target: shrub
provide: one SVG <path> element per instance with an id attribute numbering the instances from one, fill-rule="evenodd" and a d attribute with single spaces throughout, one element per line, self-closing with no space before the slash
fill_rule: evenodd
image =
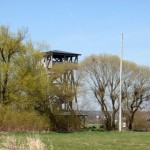
<path id="1" fill-rule="evenodd" d="M 147 122 L 147 120 L 146 122 L 147 118 L 146 120 L 147 116 L 144 112 L 138 111 L 135 116 L 133 124 L 133 130 L 138 130 L 139 131 L 144 130 L 148 130 L 149 126 L 150 126 Z"/>
<path id="2" fill-rule="evenodd" d="M 62 115 L 56 116 L 57 121 L 59 125 L 57 129 L 57 131 L 76 131 L 80 129 L 80 121 L 79 117 L 73 114 L 67 116 L 63 115 L 65 116 Z"/>
<path id="3" fill-rule="evenodd" d="M 50 124 L 48 118 L 46 116 L 42 116 L 37 113 L 34 111 L 28 111 L 22 110 L 24 111 L 15 110 L 11 108 L 7 107 L 1 107 L 0 110 L 0 131 L 14 132 L 19 131 L 19 132 L 30 131 L 46 131 L 50 129 Z"/>

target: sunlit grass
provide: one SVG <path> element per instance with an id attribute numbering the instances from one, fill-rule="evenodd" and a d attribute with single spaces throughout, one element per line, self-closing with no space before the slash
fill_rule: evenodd
<path id="1" fill-rule="evenodd" d="M 47 149 L 62 150 L 131 150 L 141 150 L 141 149 L 145 150 L 149 150 L 150 138 L 150 133 L 148 132 L 121 132 L 121 133 L 117 131 L 115 132 L 106 132 L 90 131 L 86 131 L 84 132 L 64 133 L 56 133 L 52 132 L 48 133 L 34 133 L 30 134 L 26 133 L 18 133 L 12 134 L 14 133 L 1 134 L 0 137 L 8 136 L 12 136 L 22 140 L 26 141 L 27 137 L 38 136 L 45 145 L 46 145 Z"/>

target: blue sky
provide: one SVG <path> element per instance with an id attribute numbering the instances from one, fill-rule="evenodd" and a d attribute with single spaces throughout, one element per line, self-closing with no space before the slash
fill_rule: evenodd
<path id="1" fill-rule="evenodd" d="M 82 54 L 80 60 L 89 55 L 94 54 L 98 54 L 103 53 L 120 55 L 121 41 L 121 34 L 124 33 L 124 59 L 130 60 L 142 65 L 150 65 L 150 0 L 23 0 L 12 0 L 14 1 L 6 0 L 0 0 L 1 7 L 0 12 L 0 25 L 9 25 L 12 31 L 16 31 L 18 28 L 27 27 L 29 30 L 30 35 L 33 41 L 45 41 L 49 43 L 51 50 L 56 49 L 73 52 L 80 53 Z"/>

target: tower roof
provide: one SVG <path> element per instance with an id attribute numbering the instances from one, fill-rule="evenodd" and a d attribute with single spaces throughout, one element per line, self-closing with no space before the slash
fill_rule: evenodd
<path id="1" fill-rule="evenodd" d="M 81 55 L 81 54 L 69 52 L 65 51 L 57 50 L 50 50 L 52 51 L 43 52 L 47 55 L 51 55 L 52 54 L 56 56 L 56 55 L 59 56 L 63 55 L 71 57 L 73 57 Z"/>

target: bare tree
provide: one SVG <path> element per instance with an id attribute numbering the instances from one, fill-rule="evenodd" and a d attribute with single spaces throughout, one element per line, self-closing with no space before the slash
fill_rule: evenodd
<path id="1" fill-rule="evenodd" d="M 105 117 L 106 129 L 109 130 L 115 129 L 116 127 L 115 121 L 117 112 L 118 112 L 119 107 L 118 103 L 119 99 L 119 95 L 120 91 L 119 86 L 120 82 L 119 77 L 119 58 L 116 56 L 103 55 L 95 56 L 94 55 L 85 59 L 82 64 L 85 71 L 85 82 L 87 82 L 85 85 L 87 86 L 89 90 L 91 90 L 98 103 L 99 103 L 102 111 Z M 132 130 L 132 125 L 134 120 L 135 112 L 136 114 L 137 110 L 142 109 L 142 107 L 145 103 L 147 101 L 150 99 L 150 68 L 136 65 L 137 64 L 127 61 L 123 61 L 123 65 L 122 82 L 123 82 L 122 89 L 122 94 L 123 112 L 124 116 L 125 116 L 128 123 L 128 128 Z"/>
<path id="2" fill-rule="evenodd" d="M 92 91 L 95 97 L 100 105 L 102 111 L 105 117 L 106 129 L 109 130 L 114 129 L 116 128 L 115 119 L 116 114 L 118 110 L 118 105 L 119 85 L 119 58 L 115 56 L 101 55 L 99 56 L 92 56 L 83 61 L 83 65 L 85 69 L 86 79 L 87 82 L 90 90 Z"/>
<path id="3" fill-rule="evenodd" d="M 129 131 L 130 130 L 132 130 L 133 123 L 134 121 L 134 117 L 137 111 L 140 109 L 142 110 L 144 107 L 145 102 L 149 101 L 150 97 L 150 68 L 141 66 L 134 65 L 130 63 L 130 66 L 128 66 L 128 70 L 129 74 L 128 78 L 125 81 L 124 79 L 123 88 L 124 94 L 126 95 L 124 99 L 124 104 L 123 102 L 124 110 L 124 115 L 126 118 Z M 127 67 L 126 68 L 127 70 Z"/>

